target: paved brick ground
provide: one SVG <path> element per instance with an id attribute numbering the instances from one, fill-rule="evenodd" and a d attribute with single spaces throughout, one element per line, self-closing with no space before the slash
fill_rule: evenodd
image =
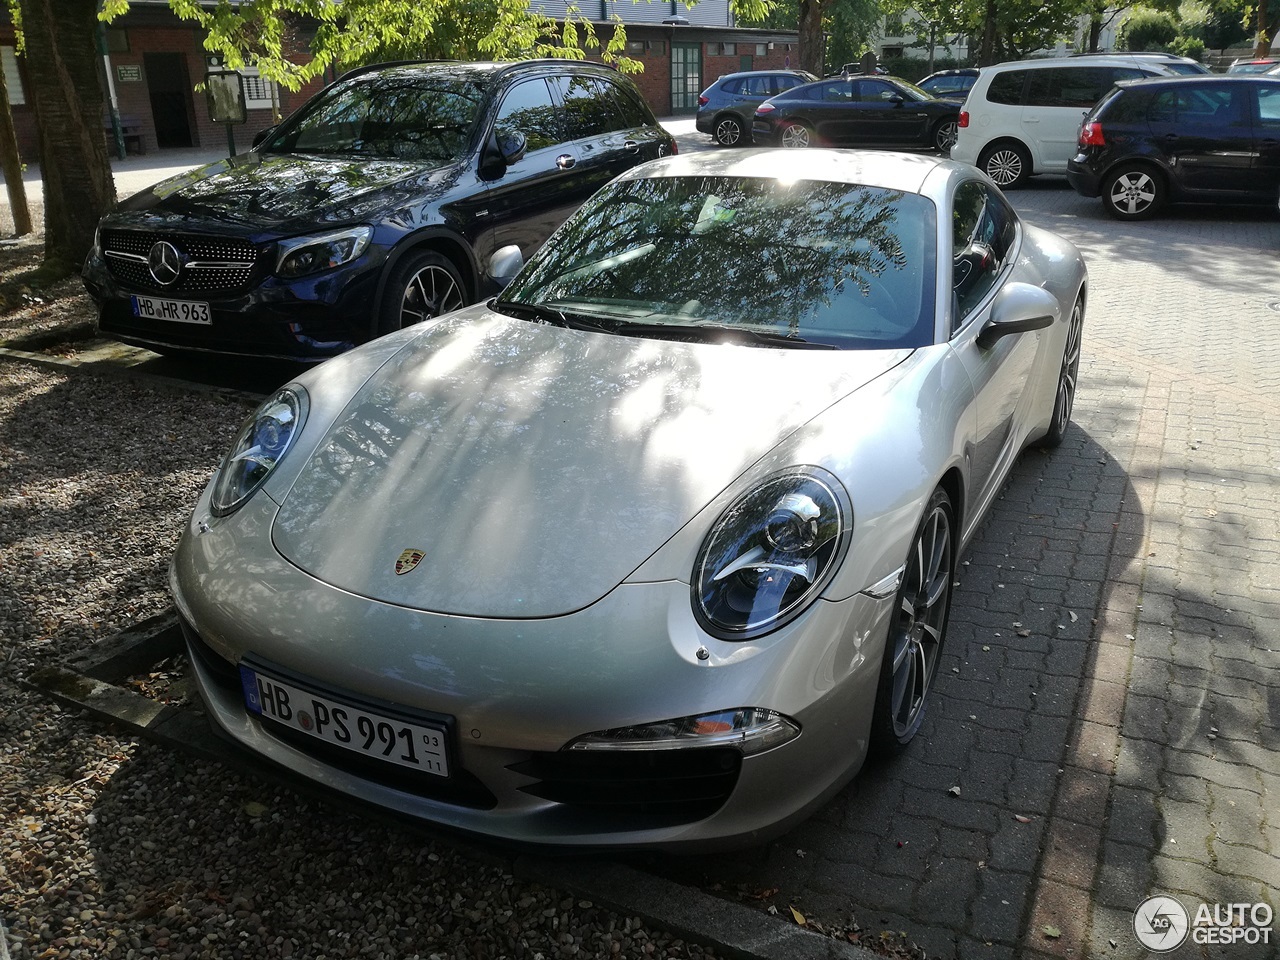
<path id="1" fill-rule="evenodd" d="M 1280 267 L 1280 220 L 1270 211 L 1181 211 L 1146 225 L 1117 225 L 1058 179 L 1010 195 L 1026 219 L 1072 237 L 1089 260 L 1091 287 L 1076 425 L 1058 452 L 1025 452 L 998 504 L 966 554 L 936 697 L 920 741 L 899 760 L 870 767 L 815 819 L 764 850 L 671 867 L 729 891 L 779 889 L 771 901 L 830 923 L 854 921 L 872 931 L 906 931 L 932 958 L 1146 957 L 1132 930 L 1134 908 L 1151 893 L 1174 893 L 1193 913 L 1200 903 L 1263 902 L 1280 911 L 1280 516 L 1276 464 L 1280 425 Z M 1278 957 L 1280 944 L 1203 948 L 1188 943 L 1173 956 Z"/>

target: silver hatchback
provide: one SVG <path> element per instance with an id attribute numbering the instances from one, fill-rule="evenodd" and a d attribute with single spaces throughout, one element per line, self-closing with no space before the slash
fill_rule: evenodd
<path id="1" fill-rule="evenodd" d="M 699 96 L 696 128 L 701 132 L 711 134 L 717 143 L 723 146 L 746 146 L 752 143 L 751 129 L 755 111 L 760 104 L 771 97 L 818 78 L 806 71 L 794 70 L 770 70 L 734 73 L 720 77 Z"/>

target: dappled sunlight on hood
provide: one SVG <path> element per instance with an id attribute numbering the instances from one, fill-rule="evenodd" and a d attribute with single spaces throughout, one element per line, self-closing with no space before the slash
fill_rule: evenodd
<path id="1" fill-rule="evenodd" d="M 780 439 L 844 395 L 901 361 L 910 351 L 805 351 L 647 340 L 533 324 L 474 308 L 427 329 L 366 384 L 304 468 L 284 503 L 272 536 L 283 554 L 306 571 L 345 590 L 420 609 L 483 616 L 550 616 L 580 608 L 606 594 Z M 397 576 L 394 562 L 406 548 L 426 555 L 414 571 Z"/>

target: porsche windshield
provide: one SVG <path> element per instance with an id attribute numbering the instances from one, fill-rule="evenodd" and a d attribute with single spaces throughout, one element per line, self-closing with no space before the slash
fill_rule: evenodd
<path id="1" fill-rule="evenodd" d="M 918 195 L 840 183 L 728 177 L 655 177 L 619 181 L 601 191 L 558 231 L 499 301 L 498 308 L 528 306 L 572 324 L 575 320 L 622 334 L 660 336 L 685 331 L 730 329 L 772 344 L 784 336 L 795 343 L 854 349 L 917 347 L 933 342 L 936 219 L 932 202 Z"/>
<path id="2" fill-rule="evenodd" d="M 482 99 L 481 90 L 471 81 L 434 76 L 429 78 L 394 72 L 364 75 L 330 89 L 324 96 L 310 104 L 307 112 L 264 145 L 263 151 L 395 160 L 441 164 L 459 158 L 468 146 Z"/>

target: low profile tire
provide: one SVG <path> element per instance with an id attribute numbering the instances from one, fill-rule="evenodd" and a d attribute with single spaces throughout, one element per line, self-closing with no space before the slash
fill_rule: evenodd
<path id="1" fill-rule="evenodd" d="M 1007 142 L 996 144 L 987 148 L 980 156 L 978 165 L 1001 189 L 1012 189 L 1023 185 L 1030 175 L 1031 161 L 1028 153 L 1021 145 Z"/>
<path id="2" fill-rule="evenodd" d="M 443 255 L 431 250 L 422 250 L 408 253 L 396 266 L 387 283 L 379 319 L 378 335 L 390 333 L 464 306 L 467 301 L 464 284 L 456 267 Z"/>
<path id="3" fill-rule="evenodd" d="M 936 676 L 949 615 L 955 561 L 956 537 L 953 506 L 947 493 L 940 488 L 933 492 L 913 540 L 897 596 L 881 665 L 878 693 L 873 715 L 869 746 L 871 751 L 882 756 L 900 753 L 919 731 L 925 715 L 928 694 Z"/>
<path id="4" fill-rule="evenodd" d="M 941 120 L 935 127 L 933 133 L 933 140 L 936 151 L 948 157 L 957 139 L 958 133 L 958 123 L 955 118 Z"/>
<path id="5" fill-rule="evenodd" d="M 1083 295 L 1076 300 L 1072 311 L 1057 388 L 1055 404 L 1050 428 L 1041 443 L 1048 447 L 1057 447 L 1062 443 L 1071 419 L 1077 389 L 1085 305 Z"/>
<path id="6" fill-rule="evenodd" d="M 812 133 L 808 126 L 799 122 L 790 122 L 783 127 L 779 136 L 779 143 L 781 147 L 791 149 L 804 149 L 812 146 Z"/>
<path id="7" fill-rule="evenodd" d="M 722 146 L 729 147 L 734 147 L 742 145 L 744 140 L 744 130 L 741 119 L 732 115 L 726 115 L 716 120 L 713 135 L 716 142 Z"/>
<path id="8" fill-rule="evenodd" d="M 1103 183 L 1102 196 L 1105 208 L 1112 217 L 1124 221 L 1135 221 L 1148 219 L 1160 211 L 1167 201 L 1167 188 L 1160 174 L 1146 166 L 1126 166 L 1118 169 L 1107 176 Z"/>

